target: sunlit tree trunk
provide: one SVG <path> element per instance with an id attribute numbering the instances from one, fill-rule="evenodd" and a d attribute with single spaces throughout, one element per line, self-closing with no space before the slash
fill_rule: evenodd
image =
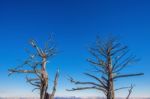
<path id="1" fill-rule="evenodd" d="M 41 97 L 39 98 L 44 99 L 45 99 L 48 86 L 48 75 L 46 69 L 46 58 L 43 58 L 42 62 L 42 66 L 41 71 L 42 72 L 41 75 L 42 79 L 41 80 L 41 89 L 40 91 Z"/>

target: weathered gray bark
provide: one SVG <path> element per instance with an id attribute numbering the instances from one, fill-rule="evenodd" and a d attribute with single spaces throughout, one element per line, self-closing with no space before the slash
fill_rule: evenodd
<path id="1" fill-rule="evenodd" d="M 40 99 L 45 99 L 48 86 L 48 75 L 46 69 L 46 62 L 47 62 L 46 58 L 43 57 L 42 63 L 41 74 L 41 79 L 42 77 L 41 82 L 41 86 L 40 95 Z"/>
<path id="2" fill-rule="evenodd" d="M 54 99 L 54 96 L 56 92 L 56 88 L 58 83 L 59 71 L 60 70 L 58 70 L 55 75 L 54 83 L 53 88 L 51 93 L 46 92 L 46 94 L 45 99 Z"/>
<path id="3" fill-rule="evenodd" d="M 108 78 L 108 83 L 107 81 L 108 85 L 106 86 L 108 86 L 107 93 L 107 99 L 115 99 L 115 98 L 114 94 L 115 96 L 114 91 L 114 85 L 113 74 L 112 65 L 112 61 L 110 53 L 110 51 L 108 48 L 107 55 L 107 63 L 108 67 L 107 65 L 108 69 L 108 76 L 107 74 Z"/>
<path id="4" fill-rule="evenodd" d="M 24 65 L 18 66 L 19 67 L 13 69 L 9 69 L 9 75 L 11 75 L 13 73 L 22 73 L 33 74 L 37 77 L 33 78 L 28 78 L 27 76 L 27 83 L 28 81 L 31 85 L 35 86 L 35 89 L 32 90 L 38 89 L 40 92 L 40 99 L 53 99 L 56 91 L 57 82 L 58 82 L 59 73 L 58 70 L 55 76 L 54 84 L 53 88 L 52 93 L 48 93 L 47 91 L 48 87 L 48 75 L 46 67 L 47 65 L 48 58 L 54 56 L 55 54 L 55 48 L 52 46 L 50 45 L 49 47 L 48 45 L 43 49 L 38 46 L 34 40 L 33 39 L 30 43 L 35 50 L 36 50 L 36 54 L 29 54 L 30 58 L 26 60 L 23 64 Z M 22 71 L 22 67 L 25 65 L 29 65 L 27 66 L 31 67 L 31 70 L 25 70 L 23 69 Z"/>
<path id="5" fill-rule="evenodd" d="M 70 82 L 75 84 L 78 85 L 85 85 L 80 87 L 70 89 L 69 91 L 83 90 L 90 89 L 95 89 L 104 93 L 107 98 L 108 99 L 115 99 L 115 91 L 127 88 L 131 88 L 129 87 L 123 87 L 115 89 L 114 84 L 115 86 L 114 81 L 115 81 L 120 78 L 124 78 L 128 77 L 139 76 L 143 75 L 143 73 L 131 74 L 122 74 L 121 71 L 122 70 L 130 64 L 136 61 L 135 57 L 133 56 L 126 56 L 128 52 L 128 47 L 126 46 L 122 46 L 122 44 L 120 44 L 116 38 L 111 37 L 104 41 L 99 39 L 98 39 L 95 46 L 90 48 L 89 51 L 92 56 L 92 58 L 88 59 L 88 63 L 89 62 L 94 66 L 95 72 L 96 73 L 102 75 L 100 76 L 96 76 L 92 74 L 88 73 L 83 73 L 87 76 L 92 78 L 97 81 L 77 81 L 70 77 Z M 127 98 L 125 99 L 128 99 L 130 95 L 130 93 Z M 131 92 L 131 91 L 132 90 L 128 91 Z M 88 86 L 85 86 L 86 85 Z"/>

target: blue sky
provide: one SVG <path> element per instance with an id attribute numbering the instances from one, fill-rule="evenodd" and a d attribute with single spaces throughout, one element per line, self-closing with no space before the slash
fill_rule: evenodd
<path id="1" fill-rule="evenodd" d="M 133 94 L 133 96 L 150 96 L 149 91 L 150 93 L 150 71 L 149 73 L 150 68 L 149 64 L 150 54 L 150 28 L 149 30 L 150 24 L 150 1 L 146 0 L 46 0 L 0 0 L 0 63 L 0 96 L 37 96 L 39 92 L 31 92 L 33 87 L 25 82 L 24 75 L 13 75 L 12 77 L 8 77 L 7 69 L 11 67 L 15 66 L 23 61 L 27 56 L 26 52 L 23 50 L 30 47 L 28 43 L 29 39 L 33 38 L 37 40 L 40 44 L 44 43 L 50 34 L 53 33 L 59 52 L 57 56 L 52 59 L 48 65 L 48 70 L 50 78 L 50 86 L 52 83 L 53 77 L 55 72 L 57 68 L 61 68 L 60 69 L 61 76 L 59 82 L 59 88 L 57 92 L 57 96 L 74 96 L 72 95 L 81 96 L 103 96 L 103 94 L 96 91 L 66 92 L 64 89 L 74 87 L 66 79 L 68 74 L 76 78 L 82 80 L 90 80 L 81 73 L 90 69 L 92 67 L 86 62 L 86 58 L 90 56 L 87 50 L 89 44 L 95 41 L 96 35 L 103 36 L 107 36 L 111 33 L 117 35 L 121 37 L 123 43 L 128 45 L 132 52 L 138 56 L 141 60 L 141 61 L 125 70 L 124 72 L 143 72 L 146 74 L 142 77 L 138 77 L 125 79 L 122 79 L 116 83 L 116 87 L 130 85 L 130 83 L 136 84 Z M 117 93 L 117 96 L 126 96 L 127 89 Z"/>

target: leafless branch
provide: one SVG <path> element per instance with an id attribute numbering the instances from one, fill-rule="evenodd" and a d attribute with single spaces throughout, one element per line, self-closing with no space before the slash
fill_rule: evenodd
<path id="1" fill-rule="evenodd" d="M 9 75 L 10 75 L 14 73 L 35 73 L 35 71 L 31 70 L 20 70 L 12 69 L 7 70 L 9 71 Z M 39 70 L 38 72 L 40 72 Z"/>
<path id="2" fill-rule="evenodd" d="M 102 87 L 100 85 L 94 82 L 87 82 L 75 81 L 71 76 L 69 79 L 71 83 L 77 84 L 78 86 L 78 84 L 81 85 L 94 85 L 98 87 Z"/>
<path id="3" fill-rule="evenodd" d="M 122 88 L 118 88 L 113 91 L 123 90 L 121 89 L 127 89 L 131 87 L 120 87 Z"/>
<path id="4" fill-rule="evenodd" d="M 68 88 L 67 91 L 72 91 L 81 90 L 92 89 L 101 90 L 105 92 L 105 90 L 97 87 L 95 86 L 91 86 L 93 87 L 83 87 L 73 88 L 69 90 Z"/>
<path id="5" fill-rule="evenodd" d="M 113 79 L 121 78 L 134 76 L 140 76 L 145 74 L 143 73 L 139 73 L 135 74 L 131 74 L 119 75 L 115 76 Z"/>
<path id="6" fill-rule="evenodd" d="M 129 92 L 126 98 L 127 99 L 129 99 L 130 96 L 134 87 L 132 84 L 130 88 L 128 91 Z"/>

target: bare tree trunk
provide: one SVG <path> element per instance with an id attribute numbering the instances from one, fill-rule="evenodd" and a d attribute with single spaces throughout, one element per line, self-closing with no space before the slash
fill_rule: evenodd
<path id="1" fill-rule="evenodd" d="M 40 93 L 40 99 L 45 99 L 46 95 L 47 85 L 46 84 L 42 84 L 41 93 L 40 91 L 41 95 Z"/>
<path id="2" fill-rule="evenodd" d="M 52 93 L 50 93 L 46 92 L 45 94 L 45 98 L 43 99 L 54 99 L 54 96 L 56 91 L 57 83 L 58 83 L 59 71 L 57 71 L 55 75 L 54 83 Z"/>
<path id="3" fill-rule="evenodd" d="M 114 86 L 112 78 L 112 74 L 109 74 L 108 89 L 107 98 L 108 99 L 115 99 L 114 88 Z"/>
<path id="4" fill-rule="evenodd" d="M 46 71 L 46 58 L 43 58 L 42 67 L 41 72 L 42 70 L 41 77 L 42 77 L 41 82 L 41 86 L 40 99 L 45 99 L 48 86 L 48 75 Z"/>
<path id="5" fill-rule="evenodd" d="M 112 68 L 112 64 L 111 60 L 112 62 L 111 57 L 109 54 L 109 51 L 108 53 L 108 59 L 107 57 L 108 64 L 107 62 L 108 66 L 108 88 L 107 99 L 115 99 L 114 87 L 113 76 Z"/>

